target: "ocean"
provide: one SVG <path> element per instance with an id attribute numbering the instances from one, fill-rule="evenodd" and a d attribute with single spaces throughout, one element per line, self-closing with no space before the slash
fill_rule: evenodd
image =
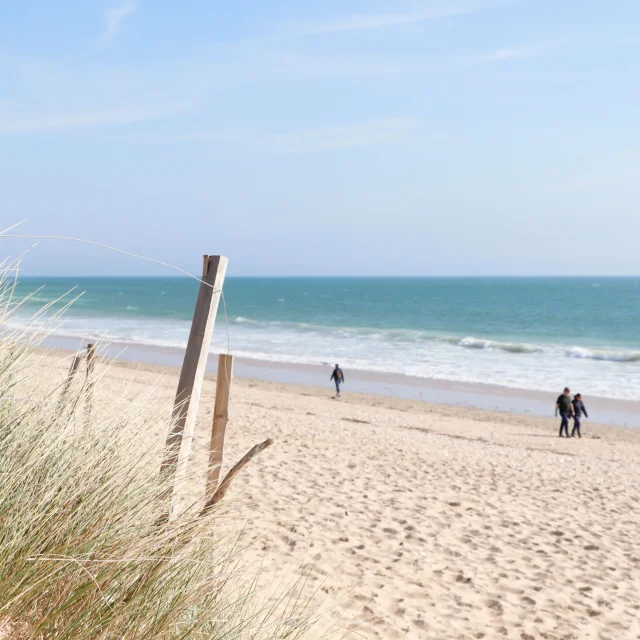
<path id="1" fill-rule="evenodd" d="M 220 307 L 212 352 L 230 351 L 240 357 L 279 362 L 333 365 L 336 361 L 346 370 L 355 369 L 437 380 L 493 384 L 511 388 L 555 392 L 566 385 L 587 395 L 640 401 L 640 278 L 476 278 L 227 278 L 224 289 L 224 304 Z M 18 287 L 18 297 L 37 291 L 21 308 L 10 324 L 18 325 L 44 305 L 69 292 L 67 299 L 82 293 L 66 313 L 64 321 L 54 333 L 83 340 L 94 339 L 164 348 L 185 347 L 199 283 L 185 278 L 24 278 Z"/>

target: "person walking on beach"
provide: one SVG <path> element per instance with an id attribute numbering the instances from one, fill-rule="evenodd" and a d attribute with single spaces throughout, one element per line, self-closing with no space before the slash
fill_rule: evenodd
<path id="1" fill-rule="evenodd" d="M 333 380 L 335 382 L 336 390 L 336 397 L 339 398 L 340 396 L 340 386 L 344 381 L 344 375 L 341 369 L 338 364 L 336 364 L 331 377 L 330 380 Z"/>
<path id="2" fill-rule="evenodd" d="M 570 398 L 570 389 L 565 387 L 563 394 L 557 398 L 555 415 L 557 416 L 559 411 L 562 418 L 559 433 L 559 437 L 563 437 L 563 429 L 567 437 L 569 437 L 568 426 L 570 417 L 573 417 L 574 413 L 574 408 Z"/>
<path id="3" fill-rule="evenodd" d="M 588 418 L 587 410 L 582 400 L 582 395 L 579 393 L 575 395 L 575 396 L 572 402 L 574 413 L 574 426 L 570 437 L 574 437 L 577 431 L 578 437 L 582 438 L 581 437 L 581 418 L 582 414 Z"/>

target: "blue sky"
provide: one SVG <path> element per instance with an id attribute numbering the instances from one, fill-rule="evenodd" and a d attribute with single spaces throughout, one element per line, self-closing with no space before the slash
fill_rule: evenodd
<path id="1" fill-rule="evenodd" d="M 640 34 L 640 3 L 635 0 L 424 0 L 388 2 L 361 0 L 312 2 L 240 0 L 230 3 L 189 0 L 41 1 L 3 2 L 0 29 L 0 228 L 26 218 L 22 233 L 72 235 L 110 244 L 199 271 L 202 253 L 223 253 L 230 258 L 230 274 L 242 275 L 640 274 Z M 42 241 L 24 263 L 29 274 L 167 274 L 163 269 L 87 247 Z M 0 254 L 16 254 L 30 243 L 0 238 Z"/>

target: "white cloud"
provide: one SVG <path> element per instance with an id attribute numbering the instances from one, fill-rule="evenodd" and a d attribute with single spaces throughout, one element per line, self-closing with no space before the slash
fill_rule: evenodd
<path id="1" fill-rule="evenodd" d="M 407 139 L 408 134 L 413 133 L 420 123 L 414 119 L 403 117 L 395 117 L 381 120 L 370 121 L 342 126 L 327 127 L 284 134 L 274 134 L 266 136 L 264 141 L 268 146 L 287 151 L 302 152 L 311 152 L 341 150 L 384 144 L 397 144 Z"/>
<path id="2" fill-rule="evenodd" d="M 625 167 L 614 173 L 606 173 L 596 176 L 590 176 L 572 179 L 562 186 L 569 190 L 598 190 L 615 189 L 623 187 L 637 187 L 638 183 L 637 177 L 638 175 L 638 170 L 631 170 Z"/>
<path id="3" fill-rule="evenodd" d="M 446 4 L 439 2 L 420 10 L 415 10 L 406 12 L 373 14 L 360 14 L 329 22 L 311 25 L 303 29 L 303 33 L 310 34 L 335 33 L 372 30 L 417 24 L 434 20 L 463 15 L 475 12 L 487 6 L 474 3 L 450 3 Z"/>
<path id="4" fill-rule="evenodd" d="M 373 53 L 366 55 L 355 53 L 348 53 L 344 54 L 328 52 L 321 54 L 301 52 L 266 52 L 261 55 L 260 60 L 262 73 L 274 75 L 278 77 L 308 79 L 318 77 L 379 77 L 385 75 L 396 75 L 418 73 L 433 69 L 436 65 L 432 61 L 417 60 L 413 57 Z"/>
<path id="5" fill-rule="evenodd" d="M 200 143 L 230 144 L 255 149 L 262 149 L 273 152 L 283 152 L 304 153 L 343 150 L 387 144 L 398 144 L 413 140 L 416 132 L 421 127 L 421 122 L 413 118 L 401 117 L 388 118 L 338 126 L 331 126 L 281 133 L 268 133 L 244 129 L 234 129 L 218 131 L 202 131 L 166 136 L 157 136 L 138 138 L 138 142 L 159 144 Z"/>
<path id="6" fill-rule="evenodd" d="M 479 54 L 475 56 L 476 61 L 483 62 L 503 62 L 525 60 L 545 56 L 561 56 L 584 43 L 584 36 L 572 31 L 568 31 L 563 33 L 558 33 L 545 38 L 532 41 L 516 46 L 503 47 L 495 50 Z"/>
<path id="7" fill-rule="evenodd" d="M 123 21 L 137 9 L 137 4 L 132 0 L 130 0 L 119 7 L 108 9 L 105 15 L 106 26 L 103 36 L 103 42 L 108 43 L 115 37 L 121 26 Z"/>
<path id="8" fill-rule="evenodd" d="M 176 101 L 163 102 L 147 104 L 133 104 L 108 108 L 97 108 L 78 111 L 55 112 L 45 111 L 26 115 L 21 111 L 18 115 L 14 112 L 0 111 L 0 135 L 52 132 L 132 124 L 153 120 L 164 119 L 185 111 L 190 107 L 188 103 Z"/>
<path id="9" fill-rule="evenodd" d="M 489 62 L 495 62 L 521 60 L 533 58 L 543 54 L 545 49 L 542 47 L 521 47 L 519 48 L 505 48 L 496 50 L 483 55 L 478 56 L 478 61 Z"/>

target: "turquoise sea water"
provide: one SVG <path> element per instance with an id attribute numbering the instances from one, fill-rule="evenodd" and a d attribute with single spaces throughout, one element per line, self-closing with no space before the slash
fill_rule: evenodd
<path id="1" fill-rule="evenodd" d="M 236 355 L 286 362 L 323 363 L 338 361 L 344 367 L 458 381 L 493 383 L 511 387 L 554 391 L 568 383 L 593 395 L 640 400 L 640 278 L 590 278 L 331 278 L 229 278 L 225 284 L 226 322 L 221 305 L 213 351 L 226 349 L 227 338 Z M 19 295 L 39 289 L 20 312 L 23 317 L 76 287 L 71 296 L 83 293 L 66 314 L 65 323 L 56 330 L 62 335 L 165 347 L 185 346 L 199 283 L 181 278 L 26 278 L 20 283 Z"/>

